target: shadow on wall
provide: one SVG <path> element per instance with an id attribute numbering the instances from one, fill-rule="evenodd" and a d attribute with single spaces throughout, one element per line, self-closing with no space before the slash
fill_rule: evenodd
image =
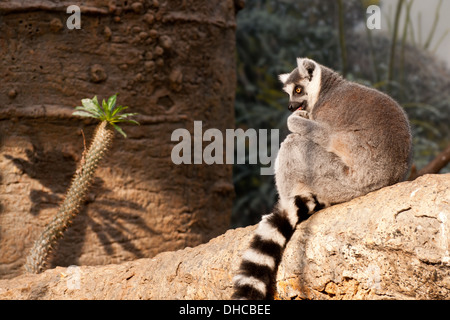
<path id="1" fill-rule="evenodd" d="M 117 244 L 136 258 L 145 257 L 144 253 L 129 240 L 130 231 L 126 224 L 130 224 L 150 235 L 160 234 L 147 225 L 139 213 L 146 210 L 140 205 L 131 201 L 108 199 L 108 196 L 112 191 L 104 187 L 104 180 L 96 177 L 86 197 L 86 201 L 80 212 L 74 219 L 72 224 L 54 250 L 49 266 L 66 266 L 77 264 L 86 240 L 86 232 L 88 228 L 92 229 L 101 244 L 104 253 L 111 256 L 115 254 L 113 244 Z M 76 168 L 81 152 L 71 152 L 70 155 L 55 149 L 47 152 L 42 151 L 44 147 L 33 142 L 33 150 L 28 149 L 25 151 L 26 159 L 16 157 L 7 154 L 3 156 L 12 162 L 25 175 L 38 181 L 44 187 L 40 190 L 36 189 L 29 190 L 29 199 L 31 203 L 30 214 L 35 217 L 39 217 L 47 208 L 55 213 L 65 194 Z"/>

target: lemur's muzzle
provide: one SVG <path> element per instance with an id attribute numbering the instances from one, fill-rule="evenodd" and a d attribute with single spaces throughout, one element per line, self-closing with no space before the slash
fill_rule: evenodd
<path id="1" fill-rule="evenodd" d="M 307 100 L 300 102 L 291 102 L 288 108 L 289 110 L 289 111 L 293 112 L 299 109 L 302 110 L 304 110 L 305 109 L 307 105 Z"/>

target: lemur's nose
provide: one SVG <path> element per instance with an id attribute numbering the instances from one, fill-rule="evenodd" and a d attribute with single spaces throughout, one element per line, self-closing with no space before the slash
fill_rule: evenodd
<path id="1" fill-rule="evenodd" d="M 301 105 L 301 103 L 299 102 L 291 102 L 288 108 L 289 110 L 289 111 L 293 112 L 297 110 Z"/>

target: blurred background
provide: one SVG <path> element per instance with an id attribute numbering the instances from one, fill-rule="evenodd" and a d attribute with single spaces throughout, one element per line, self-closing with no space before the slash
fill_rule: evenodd
<path id="1" fill-rule="evenodd" d="M 235 106 L 236 126 L 242 128 L 280 128 L 280 142 L 285 137 L 288 99 L 277 78 L 278 74 L 289 72 L 296 67 L 296 57 L 308 57 L 341 73 L 346 78 L 390 94 L 406 111 L 412 124 L 414 149 L 414 168 L 423 168 L 450 144 L 450 38 L 449 34 L 450 26 L 450 2 L 439 0 L 424 1 L 404 0 L 367 1 L 355 0 L 338 1 L 316 0 L 293 1 L 287 0 L 246 0 L 245 8 L 237 14 L 237 90 Z M 258 165 L 233 165 L 233 177 L 236 193 L 232 217 L 232 226 L 237 227 L 258 222 L 262 214 L 269 213 L 277 199 L 273 176 L 260 176 Z M 381 28 L 370 30 L 365 26 L 370 14 L 365 13 L 369 4 L 381 7 Z M 441 172 L 450 172 L 448 164 Z"/>

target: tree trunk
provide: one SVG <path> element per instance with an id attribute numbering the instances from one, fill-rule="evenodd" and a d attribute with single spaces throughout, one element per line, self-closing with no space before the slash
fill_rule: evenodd
<path id="1" fill-rule="evenodd" d="M 450 292 L 450 174 L 423 176 L 412 182 L 406 182 L 374 192 L 346 203 L 320 211 L 299 226 L 287 246 L 277 277 L 277 299 L 449 299 Z M 174 252 L 161 253 L 152 259 L 141 259 L 116 265 L 92 267 L 87 266 L 52 269 L 38 275 L 26 275 L 13 279 L 0 281 L 0 299 L 229 299 L 232 291 L 232 276 L 237 270 L 242 253 L 247 248 L 255 226 L 231 230 L 203 245 Z"/>
<path id="2" fill-rule="evenodd" d="M 98 95 L 99 99 L 118 93 L 118 102 L 139 113 L 140 126 L 124 126 L 128 139 L 117 135 L 112 148 L 99 167 L 85 207 L 54 251 L 50 266 L 87 265 L 108 264 L 154 256 L 159 252 L 199 245 L 224 232 L 229 226 L 233 194 L 231 165 L 175 165 L 171 159 L 171 151 L 176 142 L 171 142 L 171 133 L 178 128 L 186 128 L 192 132 L 194 120 L 203 121 L 203 129 L 216 128 L 223 131 L 234 126 L 235 64 L 235 12 L 232 0 L 167 1 L 115 1 L 87 0 L 81 6 L 81 29 L 69 29 L 65 23 L 72 16 L 65 11 L 75 2 L 54 0 L 24 1 L 0 1 L 0 72 L 2 79 L 0 92 L 0 276 L 9 278 L 19 275 L 31 246 L 55 214 L 83 152 L 83 129 L 87 141 L 91 138 L 97 122 L 70 116 L 81 99 Z"/>

